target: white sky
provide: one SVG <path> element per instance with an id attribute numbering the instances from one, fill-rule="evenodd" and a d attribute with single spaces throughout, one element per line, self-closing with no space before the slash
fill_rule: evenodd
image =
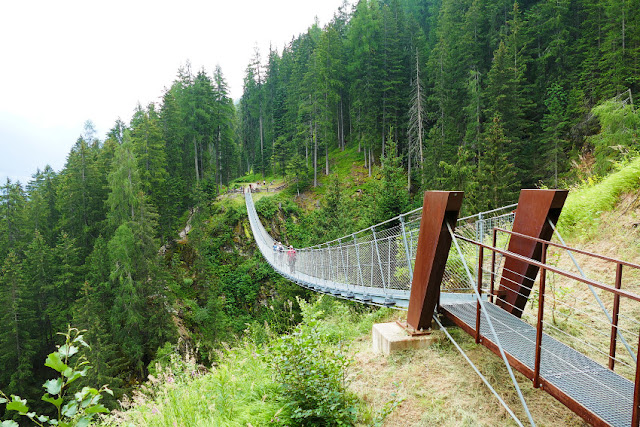
<path id="1" fill-rule="evenodd" d="M 211 75 L 216 64 L 220 65 L 234 99 L 241 97 L 244 73 L 257 44 L 265 61 L 270 44 L 280 52 L 285 44 L 312 25 L 316 15 L 323 26 L 331 19 L 344 0 L 183 0 L 170 2 L 163 0 L 7 0 L 0 3 L 0 185 L 8 178 L 26 183 L 37 169 L 49 164 L 57 171 L 63 167 L 69 150 L 82 132 L 85 120 L 93 120 L 101 140 L 119 116 L 127 124 L 137 103 L 157 102 L 176 77 L 178 68 L 190 59 L 194 73 L 203 67 Z"/>

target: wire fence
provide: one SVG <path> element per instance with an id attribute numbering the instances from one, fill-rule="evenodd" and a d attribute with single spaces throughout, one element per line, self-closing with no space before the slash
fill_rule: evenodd
<path id="1" fill-rule="evenodd" d="M 332 241 L 305 248 L 295 248 L 295 254 L 290 252 L 288 248 L 279 245 L 265 229 L 257 214 L 251 194 L 246 194 L 247 211 L 259 249 L 275 270 L 289 278 L 336 290 L 347 295 L 351 292 L 365 288 L 392 297 L 399 292 L 406 294 L 410 292 L 419 235 L 422 207 L 370 227 Z M 515 204 L 495 210 L 459 219 L 457 225 L 458 231 L 479 239 L 485 239 L 495 225 L 510 227 L 513 222 Z M 467 292 L 471 290 L 468 280 L 463 276 L 459 259 L 452 250 L 448 261 L 443 282 L 443 291 Z M 470 261 L 475 258 L 470 255 Z"/>
<path id="2" fill-rule="evenodd" d="M 640 323 L 640 302 L 632 297 L 617 297 L 616 290 L 621 289 L 635 296 L 640 288 L 640 266 L 593 254 L 571 251 L 561 247 L 550 246 L 546 255 L 545 285 L 541 294 L 541 273 L 529 278 L 520 272 L 510 270 L 505 276 L 501 253 L 496 255 L 495 265 L 488 250 L 484 252 L 482 270 L 482 293 L 490 296 L 492 302 L 508 309 L 514 308 L 519 311 L 512 302 L 515 296 L 528 299 L 520 320 L 537 327 L 540 301 L 544 301 L 542 326 L 544 333 L 592 359 L 599 364 L 612 370 L 630 381 L 635 380 Z M 464 257 L 469 259 L 476 258 L 469 264 L 469 271 L 475 272 L 473 287 L 477 285 L 478 244 L 458 237 L 472 239 L 458 228 L 455 234 Z M 498 230 L 496 248 L 504 251 L 509 238 L 509 233 Z M 536 340 L 529 334 L 517 328 L 508 332 L 524 341 Z M 543 357 L 556 358 L 559 357 L 543 349 Z M 492 242 L 485 237 L 484 243 L 492 247 Z M 467 282 L 471 281 L 465 272 Z"/>

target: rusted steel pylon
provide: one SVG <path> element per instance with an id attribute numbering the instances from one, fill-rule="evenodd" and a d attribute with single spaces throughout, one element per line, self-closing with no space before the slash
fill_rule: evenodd
<path id="1" fill-rule="evenodd" d="M 569 190 L 556 190 L 526 189 L 521 191 L 513 225 L 513 231 L 525 235 L 545 240 L 550 240 L 553 233 L 549 220 L 554 224 L 557 222 Z M 507 256 L 504 266 L 499 288 L 497 292 L 497 305 L 517 317 L 521 316 L 538 272 L 540 268 Z M 541 261 L 542 243 L 514 235 L 509 240 L 508 252 L 512 252 L 537 261 Z"/>
<path id="2" fill-rule="evenodd" d="M 463 192 L 455 191 L 425 191 L 416 257 L 407 316 L 407 325 L 417 331 L 428 329 L 431 325 L 432 318 L 440 293 L 440 287 L 452 240 L 447 223 L 454 229 L 463 197 Z"/>

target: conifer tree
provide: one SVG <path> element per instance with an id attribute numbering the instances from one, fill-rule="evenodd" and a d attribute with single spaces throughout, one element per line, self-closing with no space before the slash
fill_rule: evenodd
<path id="1" fill-rule="evenodd" d="M 147 365 L 152 358 L 156 348 L 171 334 L 166 311 L 164 307 L 165 298 L 162 291 L 163 280 L 157 265 L 156 257 L 158 244 L 154 239 L 154 231 L 156 224 L 156 214 L 146 200 L 137 168 L 138 166 L 128 133 L 126 131 L 123 144 L 118 147 L 109 180 L 110 192 L 107 202 L 109 209 L 108 219 L 112 233 L 107 245 L 110 271 L 109 280 L 114 295 L 110 310 L 110 329 L 114 340 L 126 351 L 123 355 L 137 374 L 143 376 Z"/>
<path id="2" fill-rule="evenodd" d="M 2 346 L 2 352 L 0 352 L 0 384 L 4 385 L 15 394 L 23 394 L 27 391 L 32 379 L 33 371 L 32 359 L 34 354 L 34 344 L 32 334 L 34 323 L 34 315 L 23 274 L 21 264 L 13 249 L 4 260 L 0 277 L 0 324 L 0 342 Z"/>
<path id="3" fill-rule="evenodd" d="M 36 230 L 32 241 L 25 251 L 24 268 L 24 279 L 30 285 L 36 317 L 34 330 L 41 356 L 46 357 L 46 352 L 54 345 L 54 336 L 58 330 L 54 329 L 53 323 L 55 316 L 54 311 L 58 297 L 55 286 L 56 274 L 54 251 L 47 245 L 43 236 Z"/>
<path id="4" fill-rule="evenodd" d="M 483 135 L 483 142 L 480 156 L 478 160 L 478 184 L 480 195 L 484 201 L 479 204 L 480 211 L 490 210 L 514 202 L 517 194 L 517 183 L 514 179 L 515 172 L 507 154 L 509 145 L 514 143 L 506 135 L 499 115 L 495 114 L 491 123 L 487 127 Z"/>

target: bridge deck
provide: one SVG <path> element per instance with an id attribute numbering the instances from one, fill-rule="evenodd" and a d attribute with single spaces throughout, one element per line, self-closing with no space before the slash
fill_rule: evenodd
<path id="1" fill-rule="evenodd" d="M 634 387 L 633 383 L 568 346 L 543 333 L 542 345 L 540 381 L 543 388 L 566 405 L 571 407 L 588 421 L 596 425 L 629 426 L 631 423 Z M 533 375 L 535 354 L 536 329 L 513 315 L 490 303 L 486 303 L 486 307 L 502 346 L 512 365 L 522 373 L 531 379 Z M 443 297 L 441 306 L 446 316 L 469 333 L 475 336 L 476 302 L 462 299 L 453 300 Z M 485 317 L 482 315 L 480 328 L 483 344 L 496 353 L 497 349 Z"/>
<path id="2" fill-rule="evenodd" d="M 292 272 L 283 262 L 278 262 L 277 257 L 273 254 L 264 256 L 267 261 L 280 275 L 301 286 L 315 291 L 321 293 L 344 299 L 352 299 L 360 302 L 383 306 L 391 306 L 405 309 L 408 307 L 410 291 L 393 289 L 387 290 L 380 288 L 355 285 L 328 280 L 323 279 L 296 271 Z"/>

